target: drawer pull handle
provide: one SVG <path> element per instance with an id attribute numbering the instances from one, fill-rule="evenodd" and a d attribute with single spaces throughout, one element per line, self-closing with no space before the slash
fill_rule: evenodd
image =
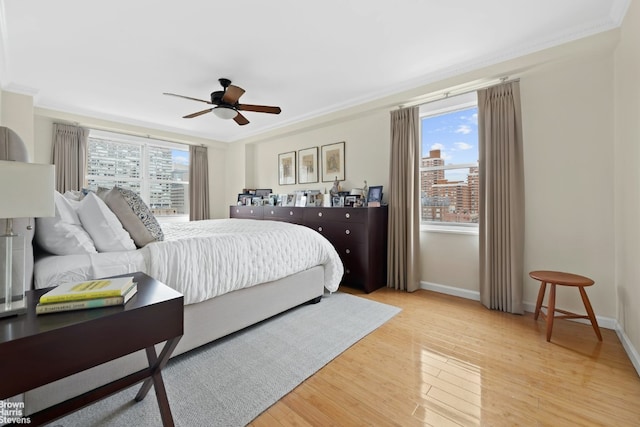
<path id="1" fill-rule="evenodd" d="M 351 252 L 350 249 L 346 249 L 345 253 L 346 252 L 348 254 L 352 253 Z"/>
<path id="2" fill-rule="evenodd" d="M 350 230 L 348 228 L 346 231 L 345 229 L 345 234 L 349 235 L 350 234 Z"/>
<path id="3" fill-rule="evenodd" d="M 252 214 L 255 212 L 252 210 L 250 210 L 250 213 Z"/>
<path id="4" fill-rule="evenodd" d="M 345 272 L 347 273 L 345 274 L 350 274 L 350 270 L 348 269 L 347 268 Z"/>
<path id="5" fill-rule="evenodd" d="M 293 211 L 290 211 L 289 214 L 291 217 L 293 215 Z"/>
<path id="6" fill-rule="evenodd" d="M 240 212 L 238 208 L 236 211 L 236 213 L 239 213 Z"/>
<path id="7" fill-rule="evenodd" d="M 350 218 L 350 214 L 348 213 L 346 213 L 345 216 L 347 219 Z"/>
<path id="8" fill-rule="evenodd" d="M 323 216 L 322 212 L 318 212 L 318 216 L 321 217 Z"/>
<path id="9" fill-rule="evenodd" d="M 321 227 L 322 226 L 318 227 L 318 231 L 320 232 L 324 229 Z"/>
<path id="10" fill-rule="evenodd" d="M 272 211 L 274 210 L 270 211 L 271 215 L 274 215 L 274 211 Z"/>

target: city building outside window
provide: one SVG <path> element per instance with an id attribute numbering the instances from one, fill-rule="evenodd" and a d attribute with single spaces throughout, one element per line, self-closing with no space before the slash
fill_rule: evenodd
<path id="1" fill-rule="evenodd" d="M 421 129 L 420 191 L 421 199 L 421 221 L 426 226 L 440 226 L 477 227 L 479 219 L 479 186 L 477 108 L 476 92 L 465 94 L 424 104 L 420 107 Z"/>
<path id="2" fill-rule="evenodd" d="M 92 190 L 100 187 L 111 188 L 116 185 L 133 191 L 140 195 L 159 221 L 182 220 L 187 221 L 189 214 L 189 150 L 188 145 L 103 131 L 91 130 L 89 135 L 87 152 L 87 184 Z"/>

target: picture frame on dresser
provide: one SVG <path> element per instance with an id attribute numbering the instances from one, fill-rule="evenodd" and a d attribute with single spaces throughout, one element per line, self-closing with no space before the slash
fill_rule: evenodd
<path id="1" fill-rule="evenodd" d="M 383 186 L 370 186 L 368 190 L 367 201 L 368 206 L 373 207 L 378 207 L 381 205 L 383 193 Z"/>
<path id="2" fill-rule="evenodd" d="M 297 155 L 298 161 L 298 184 L 315 183 L 319 182 L 318 162 L 318 147 L 311 147 L 303 150 L 299 150 Z"/>
<path id="3" fill-rule="evenodd" d="M 322 161 L 322 182 L 330 182 L 336 180 L 341 181 L 345 181 L 345 141 L 332 144 L 324 145 L 321 147 Z"/>
<path id="4" fill-rule="evenodd" d="M 289 152 L 278 154 L 278 167 L 279 185 L 289 185 L 296 184 L 296 151 Z"/>

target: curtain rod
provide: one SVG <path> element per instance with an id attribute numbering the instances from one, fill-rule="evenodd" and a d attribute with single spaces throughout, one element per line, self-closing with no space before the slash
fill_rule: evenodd
<path id="1" fill-rule="evenodd" d="M 520 82 L 519 78 L 509 80 L 508 76 L 503 77 L 486 82 L 455 88 L 441 92 L 427 94 L 413 101 L 398 105 L 399 108 L 404 108 L 416 106 L 439 100 L 448 98 L 454 96 L 461 95 L 499 85 L 514 82 Z"/>
<path id="2" fill-rule="evenodd" d="M 143 132 L 137 133 L 134 131 L 129 131 L 113 130 L 112 128 L 104 127 L 99 126 L 87 125 L 75 121 L 70 123 L 68 121 L 67 124 L 71 124 L 77 127 L 82 127 L 87 129 L 92 130 L 103 132 L 107 132 L 132 137 L 144 139 L 152 139 L 164 142 L 176 144 L 189 145 L 198 145 L 198 143 L 192 142 L 183 142 L 183 140 L 172 140 L 160 137 L 154 136 L 152 134 L 142 133 Z M 205 146 L 205 144 L 200 143 L 200 145 Z"/>

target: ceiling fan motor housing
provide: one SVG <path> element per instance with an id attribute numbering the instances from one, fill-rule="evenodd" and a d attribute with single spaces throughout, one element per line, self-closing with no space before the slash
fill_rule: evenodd
<path id="1" fill-rule="evenodd" d="M 211 102 L 216 105 L 221 105 L 219 104 L 223 103 L 222 98 L 225 92 L 223 91 L 215 91 L 210 94 L 211 98 Z"/>

